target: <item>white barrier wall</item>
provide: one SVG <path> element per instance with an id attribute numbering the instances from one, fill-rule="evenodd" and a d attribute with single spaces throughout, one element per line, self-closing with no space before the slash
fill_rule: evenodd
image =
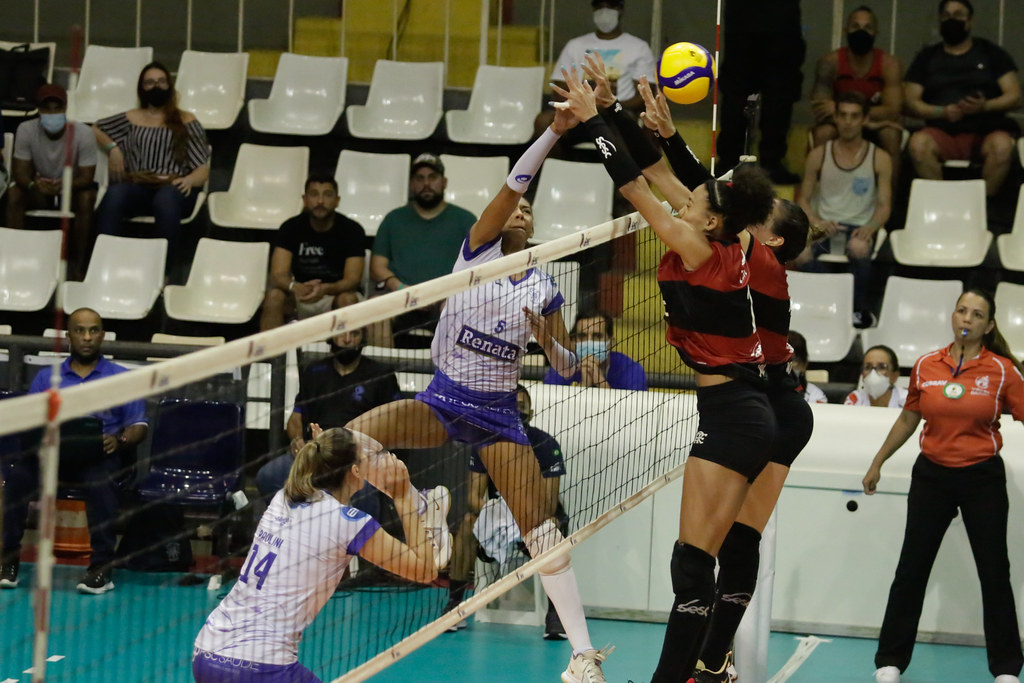
<path id="1" fill-rule="evenodd" d="M 795 464 L 779 503 L 777 558 L 772 618 L 775 628 L 830 634 L 877 635 L 902 541 L 911 469 L 919 450 L 916 436 L 886 463 L 876 496 L 863 495 L 860 480 L 900 411 L 891 409 L 814 405 L 815 427 L 812 439 Z M 566 455 L 568 473 L 563 482 L 563 502 L 571 516 L 583 510 L 584 523 L 683 460 L 697 425 L 694 395 L 537 386 L 531 386 L 537 426 L 557 436 Z M 573 559 L 587 612 L 611 616 L 664 617 L 672 600 L 668 568 L 672 545 L 677 536 L 681 482 L 675 482 L 574 549 Z M 982 632 L 981 599 L 973 559 L 960 517 L 950 527 L 932 573 L 920 626 L 922 637 L 952 642 L 978 642 Z M 1011 510 L 1008 539 L 1015 592 L 1019 601 L 1024 593 L 1024 486 L 1024 427 L 1004 418 L 1003 431 Z M 574 517 L 573 529 L 583 525 Z M 624 452 L 629 458 L 616 460 Z"/>

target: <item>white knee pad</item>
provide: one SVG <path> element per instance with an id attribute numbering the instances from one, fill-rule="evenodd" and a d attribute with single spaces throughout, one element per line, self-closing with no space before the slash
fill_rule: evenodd
<path id="1" fill-rule="evenodd" d="M 564 537 L 553 520 L 548 518 L 539 525 L 522 536 L 532 558 L 536 558 L 562 541 Z M 568 567 L 570 557 L 566 554 L 547 563 L 542 568 L 542 573 L 551 574 L 562 571 Z"/>

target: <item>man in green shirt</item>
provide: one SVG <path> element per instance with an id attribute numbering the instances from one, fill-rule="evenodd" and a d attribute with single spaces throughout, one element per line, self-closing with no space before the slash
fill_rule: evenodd
<path id="1" fill-rule="evenodd" d="M 378 292 L 386 293 L 451 273 L 461 247 L 476 219 L 473 213 L 444 201 L 444 193 L 447 183 L 442 162 L 437 156 L 425 153 L 418 156 L 412 163 L 410 181 L 410 203 L 390 212 L 384 218 L 376 235 L 369 269 Z M 402 346 L 428 346 L 440 312 L 440 305 L 405 312 L 391 321 L 396 343 Z"/>

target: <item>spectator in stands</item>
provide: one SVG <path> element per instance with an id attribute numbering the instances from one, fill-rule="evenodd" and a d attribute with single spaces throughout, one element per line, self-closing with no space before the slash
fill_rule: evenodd
<path id="1" fill-rule="evenodd" d="M 854 278 L 854 326 L 869 327 L 874 319 L 867 299 L 871 269 L 871 257 L 876 232 L 889 220 L 891 208 L 891 158 L 887 152 L 864 139 L 863 132 L 869 109 L 864 96 L 857 92 L 847 92 L 839 96 L 834 117 L 839 137 L 811 150 L 806 161 L 799 202 L 813 224 L 819 226 L 830 237 L 842 232 L 845 238 L 845 250 Z M 829 241 L 809 247 L 815 255 L 828 252 Z M 811 266 L 805 264 L 804 269 L 817 269 L 817 265 Z"/>
<path id="2" fill-rule="evenodd" d="M 85 274 L 92 232 L 92 223 L 97 187 L 94 177 L 97 157 L 97 146 L 91 129 L 84 123 L 66 121 L 67 95 L 64 88 L 56 84 L 45 84 L 35 94 L 40 117 L 22 123 L 17 129 L 12 162 L 13 185 L 9 189 L 7 212 L 7 228 L 23 228 L 27 209 L 59 209 L 61 200 L 63 169 L 69 162 L 73 169 L 71 207 L 75 214 L 72 228 L 68 237 L 68 279 L 81 280 Z M 70 161 L 67 156 L 68 137 L 71 138 Z"/>
<path id="3" fill-rule="evenodd" d="M 571 333 L 580 361 L 580 369 L 570 378 L 564 378 L 553 369 L 549 369 L 544 379 L 545 384 L 569 385 L 646 391 L 648 386 L 643 366 L 622 353 L 613 350 L 615 343 L 612 317 L 605 313 L 596 312 L 582 315 L 577 318 Z"/>
<path id="4" fill-rule="evenodd" d="M 287 423 L 287 432 L 291 440 L 289 451 L 266 464 L 257 473 L 256 482 L 260 493 L 268 497 L 283 486 L 296 454 L 311 437 L 311 425 L 317 424 L 324 430 L 340 427 L 372 408 L 401 398 L 396 376 L 392 370 L 377 361 L 362 356 L 362 350 L 365 345 L 364 329 L 339 333 L 328 341 L 331 351 L 330 357 L 310 364 L 300 372 L 299 391 L 295 399 L 295 407 Z"/>
<path id="5" fill-rule="evenodd" d="M 592 0 L 593 18 L 596 30 L 569 40 L 554 63 L 554 70 L 550 77 L 555 84 L 565 88 L 560 67 L 583 63 L 586 53 L 593 52 L 600 54 L 606 66 L 613 93 L 626 109 L 637 115 L 643 110 L 643 101 L 635 87 L 641 76 L 646 76 L 650 82 L 656 82 L 655 58 L 647 42 L 622 30 L 621 21 L 624 10 L 624 0 Z M 553 122 L 554 111 L 545 101 L 545 107 L 535 120 L 535 131 L 538 136 Z M 567 143 L 582 141 L 583 137 L 573 137 L 571 132 Z M 560 96 L 554 93 L 550 99 L 561 100 Z"/>
<path id="6" fill-rule="evenodd" d="M 809 362 L 809 355 L 805 337 L 798 332 L 790 330 L 788 334 L 788 342 L 793 351 L 791 362 L 792 367 L 804 388 L 803 393 L 805 400 L 809 403 L 828 403 L 828 398 L 820 388 L 806 380 L 806 373 Z"/>
<path id="7" fill-rule="evenodd" d="M 846 92 L 860 92 L 870 105 L 865 124 L 865 136 L 888 152 L 893 163 L 893 178 L 897 177 L 897 167 L 901 153 L 902 129 L 899 123 L 903 105 L 902 80 L 902 69 L 898 58 L 874 47 L 878 29 L 877 16 L 871 8 L 862 5 L 853 10 L 847 18 L 845 28 L 847 46 L 827 53 L 818 60 L 814 85 L 811 96 L 811 107 L 816 124 L 813 130 L 814 145 L 818 146 L 838 137 L 838 129 L 834 120 L 839 95 Z"/>
<path id="8" fill-rule="evenodd" d="M 260 324 L 262 331 L 280 326 L 286 314 L 296 313 L 301 319 L 357 302 L 365 263 L 365 233 L 359 224 L 336 211 L 340 200 L 336 180 L 328 174 L 312 174 L 307 178 L 303 196 L 304 212 L 284 222 L 276 234 L 271 259 L 269 285 L 264 301 Z"/>
<path id="9" fill-rule="evenodd" d="M 1006 113 L 1021 106 L 1021 89 L 1015 63 L 1007 51 L 987 40 L 971 36 L 974 10 L 970 0 L 942 0 L 939 5 L 941 43 L 926 47 L 917 54 L 905 76 L 906 113 L 926 120 L 926 126 L 911 136 L 909 149 L 918 177 L 941 180 L 943 161 L 981 159 L 987 195 L 995 195 L 1002 186 L 1009 170 L 1015 138 L 1019 135 L 1019 127 Z"/>
<path id="10" fill-rule="evenodd" d="M 863 407 L 882 407 L 903 408 L 909 391 L 895 384 L 901 375 L 896 353 L 889 346 L 877 345 L 872 347 L 866 352 L 862 363 L 861 386 L 846 397 L 844 404 Z"/>
<path id="11" fill-rule="evenodd" d="M 98 234 L 122 235 L 124 219 L 141 215 L 152 215 L 155 219 L 155 236 L 168 239 L 169 263 L 179 256 L 177 247 L 179 240 L 182 220 L 191 214 L 197 200 L 197 192 L 207 181 L 209 174 L 209 153 L 205 131 L 192 113 L 180 110 L 177 105 L 177 93 L 170 73 L 161 63 L 153 62 L 142 69 L 136 86 L 140 107 L 99 120 L 93 127 L 98 144 L 109 156 L 110 184 L 97 210 L 96 221 Z"/>
<path id="12" fill-rule="evenodd" d="M 112 574 L 116 537 L 114 526 L 118 511 L 116 476 L 121 468 L 121 451 L 133 448 L 145 438 L 148 432 L 144 400 L 134 401 L 93 414 L 102 421 L 102 455 L 93 460 L 78 462 L 61 461 L 59 480 L 80 484 L 83 488 L 92 550 L 89 567 L 77 590 L 82 593 L 99 595 L 113 589 Z M 102 319 L 94 310 L 80 307 L 69 316 L 67 334 L 71 355 L 60 364 L 43 368 L 31 383 L 30 394 L 49 390 L 53 369 L 60 373 L 60 388 L 70 387 L 119 374 L 128 370 L 104 358 L 101 351 L 104 334 Z M 3 558 L 0 562 L 0 588 L 15 588 L 18 584 L 19 558 L 30 500 L 34 497 L 38 488 L 38 463 L 33 449 L 25 449 L 4 462 Z"/>
<path id="13" fill-rule="evenodd" d="M 444 166 L 436 155 L 420 154 L 411 165 L 410 191 L 411 201 L 405 206 L 393 210 L 384 217 L 375 238 L 371 260 L 370 273 L 378 292 L 389 292 L 450 274 L 462 245 L 476 218 L 471 212 L 445 201 L 444 194 L 447 183 Z M 408 340 L 399 339 L 414 330 L 424 330 L 431 336 L 440 314 L 440 304 L 412 310 L 395 318 L 375 342 L 391 344 L 392 330 L 403 346 Z"/>

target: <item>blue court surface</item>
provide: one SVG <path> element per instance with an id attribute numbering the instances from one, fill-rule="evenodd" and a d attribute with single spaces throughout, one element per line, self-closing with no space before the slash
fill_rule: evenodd
<path id="1" fill-rule="evenodd" d="M 63 657 L 48 665 L 48 682 L 189 682 L 192 643 L 206 616 L 225 591 L 209 592 L 204 585 L 178 587 L 179 574 L 145 574 L 120 570 L 115 573 L 116 590 L 101 596 L 82 596 L 73 590 L 83 571 L 78 567 L 56 567 L 49 653 Z M 468 628 L 453 634 L 446 633 L 370 680 L 383 683 L 475 681 L 498 683 L 547 681 L 557 683 L 570 653 L 568 643 L 543 641 L 539 628 L 470 623 Z M 406 617 L 407 626 L 420 626 L 438 613 L 447 593 L 439 588 L 414 591 L 365 591 L 335 594 L 304 638 L 299 659 L 327 682 L 367 656 L 351 650 L 369 647 L 362 634 L 378 628 L 380 641 L 393 642 L 395 621 Z M 609 620 L 590 620 L 592 640 L 598 648 L 610 643 L 617 647 L 604 667 L 609 682 L 648 683 L 661 647 L 663 625 Z M 0 683 L 29 681 L 32 636 L 31 590 L 32 564 L 23 564 L 20 588 L 0 591 Z M 834 637 L 819 645 L 788 680 L 792 683 L 871 683 L 875 641 Z M 904 683 L 990 682 L 983 648 L 920 644 L 916 649 L 912 665 L 903 679 Z M 795 651 L 799 641 L 794 634 L 772 633 L 769 650 L 769 675 L 779 670 Z"/>

